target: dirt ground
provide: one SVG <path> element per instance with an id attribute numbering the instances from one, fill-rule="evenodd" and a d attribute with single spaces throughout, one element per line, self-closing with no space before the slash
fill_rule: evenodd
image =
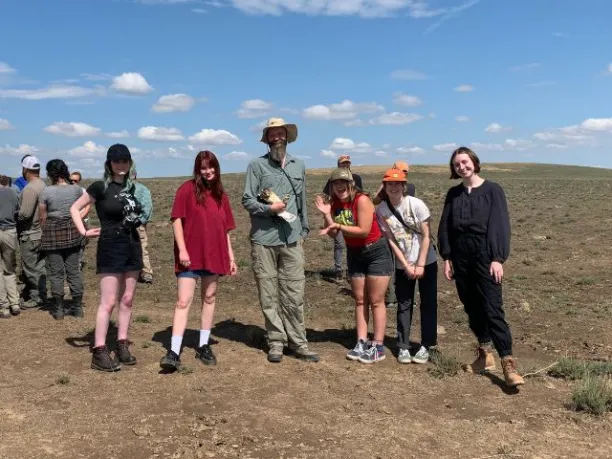
<path id="1" fill-rule="evenodd" d="M 354 341 L 353 303 L 346 286 L 328 282 L 322 273 L 333 265 L 332 241 L 316 234 L 321 221 L 312 202 L 325 183 L 325 174 L 313 173 L 308 180 L 312 234 L 305 244 L 307 263 L 306 312 L 309 339 L 322 361 L 311 365 L 286 356 L 281 365 L 268 364 L 263 347 L 263 324 L 250 265 L 247 212 L 240 206 L 242 175 L 224 175 L 224 183 L 232 199 L 238 229 L 232 234 L 240 273 L 238 277 L 221 279 L 213 335 L 218 366 L 207 368 L 194 359 L 199 323 L 199 309 L 193 307 L 182 359 L 185 370 L 176 374 L 160 374 L 159 363 L 169 342 L 176 288 L 172 267 L 172 235 L 168 220 L 172 197 L 181 179 L 145 180 L 154 195 L 155 216 L 148 228 L 155 283 L 137 286 L 131 337 L 138 364 L 110 375 L 90 369 L 94 319 L 99 296 L 98 281 L 94 271 L 95 242 L 87 248 L 85 318 L 55 322 L 46 311 L 31 311 L 0 323 L 2 362 L 0 373 L 0 459 L 53 458 L 123 459 L 264 458 L 599 458 L 612 457 L 612 415 L 596 417 L 567 409 L 573 383 L 545 376 L 531 377 L 520 391 L 506 391 L 497 372 L 487 377 L 463 374 L 436 379 L 423 366 L 398 364 L 393 356 L 370 367 L 345 360 L 345 353 Z M 522 371 L 540 370 L 565 355 L 604 360 L 612 360 L 612 259 L 609 254 L 612 219 L 612 170 L 535 165 L 498 165 L 483 169 L 483 175 L 502 184 L 509 200 L 513 229 L 511 258 L 506 266 L 505 305 L 514 336 L 514 349 Z M 454 287 L 439 274 L 439 349 L 464 361 L 472 360 L 474 343 Z M 409 178 L 432 211 L 436 229 L 446 189 L 452 184 L 445 168 L 415 167 Z M 371 192 L 377 188 L 382 172 L 367 168 L 363 183 Z M 394 353 L 395 310 L 388 313 L 387 346 Z M 418 312 L 412 338 L 419 341 Z M 115 329 L 111 329 L 109 344 L 113 346 Z"/>

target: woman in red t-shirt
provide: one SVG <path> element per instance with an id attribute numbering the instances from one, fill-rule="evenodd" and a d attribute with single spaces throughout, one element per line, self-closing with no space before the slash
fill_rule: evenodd
<path id="1" fill-rule="evenodd" d="M 189 309 L 193 299 L 197 279 L 201 278 L 202 305 L 201 324 L 199 346 L 195 355 L 203 364 L 216 365 L 216 359 L 208 342 L 215 308 L 216 293 L 219 276 L 237 274 L 229 232 L 235 228 L 234 218 L 228 197 L 222 186 L 219 162 L 211 151 L 200 151 L 195 159 L 193 178 L 183 183 L 176 192 L 171 215 L 174 238 L 175 273 L 177 277 L 178 295 L 174 316 L 170 349 L 160 362 L 161 368 L 167 371 L 179 370 L 180 364 L 180 355 L 183 336 L 187 323 Z"/>
<path id="2" fill-rule="evenodd" d="M 374 206 L 369 196 L 356 189 L 351 173 L 348 169 L 338 168 L 333 171 L 330 178 L 331 188 L 331 204 L 326 204 L 321 196 L 316 197 L 316 206 L 324 216 L 326 227 L 319 232 L 334 238 L 338 232 L 342 232 L 347 248 L 347 259 L 348 273 L 355 302 L 355 311 L 357 338 L 357 343 L 353 349 L 346 354 L 347 358 L 365 363 L 374 363 L 386 358 L 383 343 L 386 326 L 386 311 L 384 298 L 391 275 L 394 269 L 389 245 L 381 234 L 375 214 Z M 368 343 L 367 338 L 369 315 L 369 305 L 372 310 L 374 326 L 373 340 Z"/>

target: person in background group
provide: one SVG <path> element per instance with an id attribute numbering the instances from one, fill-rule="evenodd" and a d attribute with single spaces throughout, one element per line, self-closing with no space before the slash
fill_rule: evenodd
<path id="1" fill-rule="evenodd" d="M 334 239 L 334 268 L 336 281 L 344 278 L 343 271 L 343 253 L 345 246 L 343 236 L 339 231 Z M 338 158 L 337 165 L 338 168 L 346 168 L 351 172 L 355 185 L 358 190 L 363 191 L 363 185 L 361 176 L 351 171 L 351 159 L 349 155 L 342 155 Z M 330 196 L 331 192 L 331 181 L 328 180 L 323 190 L 323 194 Z"/>
<path id="2" fill-rule="evenodd" d="M 396 272 L 394 269 L 385 297 L 385 303 L 387 308 L 391 308 L 395 306 L 397 302 L 397 299 L 395 293 L 395 276 Z M 373 200 L 374 206 L 378 205 L 387 198 L 384 189 L 384 184 L 381 184 Z M 409 165 L 404 161 L 396 161 L 391 168 L 400 170 L 408 177 Z M 404 190 L 404 196 L 415 196 L 415 185 L 411 183 L 406 183 Z M 395 254 L 392 250 L 392 257 L 395 257 Z M 394 259 L 394 264 L 396 263 Z"/>
<path id="3" fill-rule="evenodd" d="M 16 275 L 16 256 L 18 245 L 18 240 L 16 228 L 16 218 L 19 208 L 19 201 L 17 193 L 11 186 L 9 177 L 2 175 L 0 178 L 0 318 L 9 318 L 13 315 L 19 315 L 20 311 Z"/>
<path id="4" fill-rule="evenodd" d="M 449 164 L 452 179 L 462 179 L 462 183 L 448 190 L 438 230 L 439 249 L 444 262 L 444 275 L 450 281 L 454 279 L 458 294 L 468 316 L 470 327 L 478 340 L 477 359 L 471 364 L 463 366 L 467 372 L 481 372 L 495 369 L 495 362 L 491 349 L 492 342 L 501 359 L 506 384 L 511 387 L 524 384 L 524 380 L 519 374 L 512 353 L 512 335 L 503 310 L 502 285 L 504 274 L 503 263 L 509 258 L 511 233 L 510 220 L 505 194 L 498 184 L 480 177 L 480 160 L 473 150 L 461 146 L 452 153 Z"/>
<path id="5" fill-rule="evenodd" d="M 27 184 L 27 180 L 23 175 L 17 178 L 16 178 L 12 185 L 14 187 L 18 194 L 20 194 L 23 190 Z M 23 165 L 24 160 L 31 155 L 27 154 L 21 158 L 21 162 Z"/>
<path id="6" fill-rule="evenodd" d="M 83 287 L 83 281 L 79 264 L 79 258 L 83 237 L 76 228 L 72 220 L 70 212 L 71 206 L 83 195 L 80 186 L 71 183 L 67 165 L 60 159 L 55 159 L 48 162 L 46 166 L 47 175 L 52 184 L 43 190 L 40 200 L 39 208 L 42 231 L 42 242 L 41 247 L 46 255 L 46 261 L 47 275 L 50 281 L 53 300 L 52 315 L 56 320 L 63 320 L 66 313 L 80 318 L 84 316 L 82 307 Z M 66 279 L 71 293 L 72 305 L 70 310 L 65 310 L 64 297 L 64 283 Z"/>
<path id="7" fill-rule="evenodd" d="M 247 169 L 242 204 L 250 215 L 251 225 L 250 237 L 253 270 L 257 286 L 269 344 L 268 361 L 275 363 L 282 362 L 284 346 L 288 346 L 297 358 L 315 363 L 320 359 L 308 346 L 304 321 L 304 294 L 305 282 L 303 242 L 309 233 L 306 196 L 305 167 L 304 162 L 286 153 L 287 145 L 297 139 L 297 126 L 278 118 L 270 118 L 263 130 L 261 141 L 269 146 L 268 154 L 250 161 Z M 262 198 L 261 191 L 273 191 L 281 200 L 271 203 Z M 288 197 L 286 202 L 281 199 Z"/>
<path id="8" fill-rule="evenodd" d="M 399 363 L 426 363 L 430 358 L 429 349 L 437 345 L 437 279 L 438 269 L 436 253 L 430 238 L 430 211 L 422 200 L 405 194 L 408 179 L 403 171 L 396 169 L 389 169 L 383 177 L 384 190 L 387 198 L 377 206 L 376 213 L 383 233 L 388 240 L 395 255 L 395 292 L 397 300 L 397 338 L 399 351 L 398 358 Z M 414 356 L 410 355 L 410 330 L 412 321 L 415 289 L 417 281 L 419 285 L 421 321 L 421 344 Z"/>
<path id="9" fill-rule="evenodd" d="M 108 150 L 104 170 L 104 179 L 91 184 L 85 193 L 72 205 L 71 214 L 74 222 L 80 234 L 86 237 L 99 237 L 96 258 L 96 271 L 100 276 L 100 302 L 96 316 L 95 337 L 91 367 L 97 370 L 111 372 L 120 370 L 121 364 L 130 365 L 136 364 L 136 359 L 129 351 L 128 333 L 132 314 L 132 307 L 139 274 L 142 269 L 142 251 L 137 229 L 141 208 L 134 195 L 134 187 L 130 172 L 135 166 L 128 147 L 122 144 L 114 144 Z M 111 357 L 106 341 L 110 318 L 117 301 L 119 301 L 118 326 L 118 340 L 116 344 L 115 359 Z M 88 204 L 95 204 L 96 211 L 102 228 L 86 229 L 83 224 L 81 212 Z"/>
<path id="10" fill-rule="evenodd" d="M 150 260 L 148 248 L 148 241 L 147 228 L 146 226 L 151 219 L 153 210 L 153 204 L 150 190 L 144 185 L 137 181 L 137 172 L 134 167 L 132 179 L 135 187 L 135 196 L 142 208 L 142 209 L 139 219 L 141 223 L 137 228 L 141 243 L 143 258 L 143 268 L 139 276 L 139 282 L 150 284 L 153 282 L 153 271 Z"/>
<path id="11" fill-rule="evenodd" d="M 45 258 L 41 246 L 42 233 L 39 214 L 40 197 L 46 185 L 39 175 L 40 171 L 40 161 L 35 156 L 28 156 L 22 161 L 23 177 L 27 180 L 27 184 L 19 196 L 20 200 L 20 207 L 18 215 L 17 227 L 24 282 L 22 309 L 28 309 L 40 307 L 44 304 L 47 295 L 46 284 Z"/>
<path id="12" fill-rule="evenodd" d="M 201 279 L 201 321 L 199 345 L 195 356 L 205 365 L 215 365 L 217 361 L 209 342 L 216 302 L 216 298 L 219 276 L 236 274 L 237 270 L 229 232 L 236 227 L 229 199 L 222 185 L 220 166 L 217 158 L 212 151 L 200 151 L 194 160 L 193 178 L 182 184 L 176 193 L 171 214 L 174 237 L 175 272 L 177 277 L 178 296 L 175 308 L 170 348 L 160 363 L 161 368 L 167 371 L 179 370 L 182 341 L 198 278 Z"/>
<path id="13" fill-rule="evenodd" d="M 386 326 L 386 311 L 384 301 L 384 296 L 393 268 L 389 245 L 382 235 L 376 218 L 374 206 L 368 195 L 356 189 L 350 170 L 344 168 L 336 168 L 331 175 L 331 203 L 325 203 L 322 196 L 316 196 L 316 208 L 323 214 L 325 227 L 320 233 L 335 238 L 337 232 L 341 232 L 346 242 L 348 272 L 355 304 L 355 313 L 357 337 L 357 345 L 345 356 L 351 360 L 357 360 L 366 364 L 379 362 L 385 358 L 385 352 L 383 344 Z M 374 326 L 373 340 L 369 343 L 367 339 L 370 306 L 372 310 Z"/>
<path id="14" fill-rule="evenodd" d="M 82 176 L 81 172 L 77 171 L 73 171 L 70 175 L 70 181 L 75 185 L 79 186 L 83 195 L 86 191 L 85 189 L 81 184 L 82 180 Z M 90 238 L 82 238 L 82 243 L 79 254 L 79 268 L 82 272 L 83 267 L 85 263 L 84 258 L 85 248 L 87 245 Z M 88 216 L 91 208 L 91 204 L 87 204 L 80 214 L 83 216 L 83 223 L 85 228 L 88 229 L 89 220 Z"/>

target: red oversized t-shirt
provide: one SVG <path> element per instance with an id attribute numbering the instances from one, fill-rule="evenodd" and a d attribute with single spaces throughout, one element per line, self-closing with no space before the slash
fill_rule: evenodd
<path id="1" fill-rule="evenodd" d="M 176 193 L 171 214 L 171 220 L 181 218 L 186 249 L 189 255 L 191 264 L 187 269 L 180 265 L 178 245 L 174 241 L 175 272 L 190 270 L 206 270 L 216 274 L 227 275 L 230 271 L 230 261 L 228 252 L 227 235 L 228 231 L 235 229 L 235 224 L 232 209 L 227 196 L 224 192 L 220 205 L 206 190 L 205 198 L 202 204 L 197 204 L 195 184 L 192 179 L 181 185 Z"/>

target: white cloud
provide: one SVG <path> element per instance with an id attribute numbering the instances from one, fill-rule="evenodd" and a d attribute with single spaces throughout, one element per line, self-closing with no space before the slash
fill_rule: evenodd
<path id="1" fill-rule="evenodd" d="M 161 96 L 153 106 L 151 110 L 157 113 L 186 112 L 190 110 L 196 103 L 195 99 L 187 94 L 180 93 L 178 94 L 172 94 Z"/>
<path id="2" fill-rule="evenodd" d="M 411 147 L 401 147 L 397 148 L 396 152 L 399 154 L 421 154 L 426 153 L 424 149 L 417 146 L 413 146 Z"/>
<path id="3" fill-rule="evenodd" d="M 104 73 L 99 74 L 87 73 L 82 73 L 80 74 L 82 78 L 88 81 L 107 81 L 113 79 L 112 75 Z"/>
<path id="4" fill-rule="evenodd" d="M 378 150 L 374 152 L 374 155 L 378 157 L 384 157 L 388 156 L 387 152 L 386 152 L 382 150 Z"/>
<path id="5" fill-rule="evenodd" d="M 75 156 L 85 158 L 93 158 L 102 156 L 106 153 L 107 149 L 103 146 L 99 145 L 92 141 L 87 141 L 82 145 L 68 150 L 68 154 L 71 156 Z"/>
<path id="6" fill-rule="evenodd" d="M 552 34 L 555 37 L 560 38 L 564 38 L 568 37 L 568 34 L 559 32 L 556 32 Z"/>
<path id="7" fill-rule="evenodd" d="M 245 152 L 239 151 L 233 151 L 223 156 L 227 159 L 232 160 L 239 160 L 248 158 L 252 156 Z"/>
<path id="8" fill-rule="evenodd" d="M 607 68 L 607 72 L 610 74 L 612 74 L 612 63 L 610 63 Z"/>
<path id="9" fill-rule="evenodd" d="M 458 116 L 456 116 L 455 119 L 458 122 L 468 122 L 470 120 L 469 117 L 462 115 Z"/>
<path id="10" fill-rule="evenodd" d="M 500 144 L 474 142 L 470 144 L 470 148 L 476 151 L 502 151 L 504 150 L 504 146 Z"/>
<path id="11" fill-rule="evenodd" d="M 13 127 L 11 123 L 6 119 L 2 118 L 0 118 L 0 131 L 13 129 Z"/>
<path id="12" fill-rule="evenodd" d="M 262 117 L 267 115 L 272 108 L 273 104 L 269 102 L 259 99 L 250 99 L 242 102 L 239 109 L 237 110 L 236 115 L 240 118 L 244 118 L 246 119 Z"/>
<path id="13" fill-rule="evenodd" d="M 207 14 L 208 12 L 208 11 L 202 8 L 195 8 L 191 9 L 191 11 L 197 14 Z"/>
<path id="14" fill-rule="evenodd" d="M 330 150 L 322 149 L 324 150 L 321 150 L 320 154 L 322 157 L 331 158 L 336 158 L 336 153 Z"/>
<path id="15" fill-rule="evenodd" d="M 130 94 L 140 94 L 138 95 L 146 94 L 154 90 L 153 89 L 142 74 L 133 72 L 127 72 L 113 78 L 113 82 L 110 87 L 112 89 L 119 92 Z"/>
<path id="16" fill-rule="evenodd" d="M 138 138 L 145 140 L 154 141 L 177 141 L 184 140 L 184 137 L 179 129 L 175 128 L 171 128 L 151 126 L 146 126 L 139 129 L 137 134 Z"/>
<path id="17" fill-rule="evenodd" d="M 556 136 L 554 133 L 550 132 L 539 132 L 534 134 L 534 137 L 538 139 L 539 140 L 552 140 L 556 138 Z"/>
<path id="18" fill-rule="evenodd" d="M 443 144 L 438 144 L 433 146 L 433 149 L 444 152 L 451 152 L 458 148 L 458 145 L 455 143 L 445 143 Z"/>
<path id="19" fill-rule="evenodd" d="M 361 103 L 356 103 L 350 100 L 345 100 L 339 103 L 333 104 L 328 106 L 322 105 L 318 105 L 312 106 L 303 110 L 303 116 L 308 119 L 327 120 L 350 120 L 358 117 L 360 114 L 380 112 L 384 111 L 384 107 L 373 102 Z"/>
<path id="20" fill-rule="evenodd" d="M 376 118 L 370 120 L 370 124 L 389 125 L 404 125 L 412 123 L 422 119 L 423 118 L 421 115 L 408 113 L 393 112 L 391 113 L 386 113 L 382 114 Z"/>
<path id="21" fill-rule="evenodd" d="M 504 131 L 508 131 L 512 129 L 509 127 L 504 127 L 502 126 L 498 123 L 493 123 L 491 124 L 485 128 L 485 132 L 494 133 L 498 133 Z"/>
<path id="22" fill-rule="evenodd" d="M 279 16 L 285 13 L 303 14 L 311 16 L 321 15 L 330 16 L 358 16 L 366 18 L 383 17 L 398 15 L 407 15 L 415 19 L 430 18 L 440 16 L 451 16 L 479 2 L 481 0 L 472 0 L 453 8 L 434 8 L 429 5 L 429 1 L 425 0 L 321 0 L 314 1 L 293 0 L 228 0 L 226 3 L 248 14 L 259 15 L 268 15 Z M 172 0 L 140 0 L 144 1 L 174 1 Z"/>
<path id="23" fill-rule="evenodd" d="M 237 137 L 237 136 L 226 130 L 204 129 L 188 138 L 189 140 L 200 145 L 237 145 L 242 143 L 242 140 Z"/>
<path id="24" fill-rule="evenodd" d="M 129 137 L 129 134 L 127 130 L 123 130 L 121 131 L 111 132 L 105 133 L 106 136 L 110 138 L 120 139 L 121 138 L 125 138 Z"/>
<path id="25" fill-rule="evenodd" d="M 364 126 L 367 124 L 364 120 L 360 119 L 356 119 L 354 120 L 346 121 L 344 124 L 344 126 L 351 127 L 357 127 Z"/>
<path id="26" fill-rule="evenodd" d="M 0 155 L 18 156 L 22 156 L 26 154 L 35 154 L 40 151 L 37 147 L 26 144 L 20 144 L 17 148 L 7 144 L 6 143 L 4 147 L 0 145 Z"/>
<path id="27" fill-rule="evenodd" d="M 534 148 L 535 146 L 534 142 L 530 141 L 531 140 L 517 139 L 506 139 L 504 145 L 511 148 L 519 150 L 523 150 L 531 148 Z"/>
<path id="28" fill-rule="evenodd" d="M 341 150 L 357 152 L 368 152 L 372 150 L 372 148 L 370 144 L 363 142 L 359 143 L 355 143 L 352 139 L 346 138 L 335 138 L 328 149 L 333 150 Z"/>
<path id="29" fill-rule="evenodd" d="M 73 85 L 51 85 L 46 87 L 35 89 L 0 89 L 0 98 L 6 98 L 30 100 L 60 99 L 69 98 L 76 98 L 90 96 L 98 92 L 94 89 Z"/>
<path id="30" fill-rule="evenodd" d="M 100 134 L 101 130 L 85 123 L 77 122 L 56 122 L 42 129 L 46 132 L 56 135 L 61 135 L 71 137 L 77 137 L 96 136 Z"/>
<path id="31" fill-rule="evenodd" d="M 612 118 L 589 118 L 581 123 L 580 126 L 583 129 L 589 131 L 612 131 Z"/>
<path id="32" fill-rule="evenodd" d="M 471 85 L 467 84 L 462 84 L 454 88 L 455 91 L 460 92 L 470 92 L 474 91 L 475 88 Z"/>
<path id="33" fill-rule="evenodd" d="M 253 132 L 262 132 L 265 127 L 267 124 L 267 120 L 263 120 L 258 123 L 249 127 L 249 130 Z"/>
<path id="34" fill-rule="evenodd" d="M 553 149 L 564 149 L 568 148 L 568 145 L 556 143 L 549 143 L 551 144 L 546 144 L 546 148 Z"/>
<path id="35" fill-rule="evenodd" d="M 11 74 L 16 72 L 17 71 L 8 64 L 8 63 L 1 61 L 0 62 L 0 74 Z"/>
<path id="36" fill-rule="evenodd" d="M 393 102 L 396 104 L 410 107 L 414 107 L 423 104 L 422 100 L 416 96 L 404 94 L 399 92 L 393 94 Z"/>
<path id="37" fill-rule="evenodd" d="M 524 71 L 527 70 L 531 70 L 540 67 L 541 63 L 530 63 L 528 64 L 519 65 L 511 67 L 510 66 L 510 70 L 514 72 Z"/>
<path id="38" fill-rule="evenodd" d="M 418 71 L 407 69 L 399 69 L 401 70 L 396 70 L 391 73 L 390 76 L 392 79 L 405 80 L 424 80 L 430 78 L 425 74 Z"/>

